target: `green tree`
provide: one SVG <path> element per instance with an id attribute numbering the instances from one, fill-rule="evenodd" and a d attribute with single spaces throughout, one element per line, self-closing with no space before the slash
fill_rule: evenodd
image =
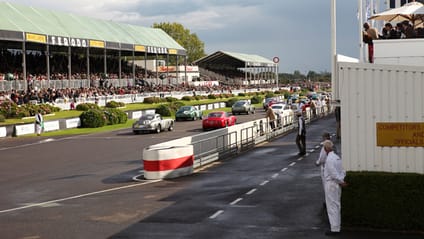
<path id="1" fill-rule="evenodd" d="M 170 36 L 183 47 L 187 50 L 187 62 L 190 63 L 206 55 L 204 49 L 204 42 L 201 41 L 195 33 L 191 33 L 188 29 L 184 28 L 182 24 L 176 23 L 167 23 L 154 23 L 152 27 L 155 28 L 159 28 L 166 32 Z"/>

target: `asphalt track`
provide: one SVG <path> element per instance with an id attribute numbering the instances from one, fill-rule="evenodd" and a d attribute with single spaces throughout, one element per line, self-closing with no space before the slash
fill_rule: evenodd
<path id="1" fill-rule="evenodd" d="M 335 120 L 331 117 L 314 122 L 308 126 L 307 146 L 309 154 L 298 158 L 293 133 L 257 147 L 236 157 L 210 165 L 189 176 L 168 180 L 134 182 L 130 179 L 139 173 L 141 166 L 141 150 L 143 146 L 199 132 L 198 123 L 184 122 L 173 132 L 133 136 L 129 130 L 101 134 L 50 139 L 38 138 L 10 139 L 0 141 L 1 194 L 0 201 L 0 238 L 135 238 L 221 238 L 325 238 L 324 233 L 328 226 L 327 218 L 322 206 L 323 194 L 318 168 L 313 163 L 318 156 L 322 131 L 334 132 Z M 344 228 L 339 238 L 421 238 L 424 236 L 387 232 L 370 232 Z M 246 117 L 264 117 L 260 115 Z"/>

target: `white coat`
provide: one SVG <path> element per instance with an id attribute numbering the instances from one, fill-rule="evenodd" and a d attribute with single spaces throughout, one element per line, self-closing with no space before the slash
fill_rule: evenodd
<path id="1" fill-rule="evenodd" d="M 327 209 L 327 212 L 332 232 L 340 232 L 341 220 L 341 188 L 340 184 L 344 183 L 345 172 L 342 167 L 342 162 L 339 156 L 332 151 L 327 154 L 324 171 L 325 183 L 325 193 Z"/>

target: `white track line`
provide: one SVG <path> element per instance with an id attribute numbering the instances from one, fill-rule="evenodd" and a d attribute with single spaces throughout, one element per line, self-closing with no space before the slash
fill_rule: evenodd
<path id="1" fill-rule="evenodd" d="M 252 194 L 258 189 L 255 188 L 246 193 L 247 195 L 251 195 Z"/>
<path id="2" fill-rule="evenodd" d="M 211 216 L 208 218 L 213 219 L 214 219 L 224 212 L 223 210 L 220 210 L 216 212 Z"/>
<path id="3" fill-rule="evenodd" d="M 53 200 L 39 203 L 29 203 L 28 205 L 20 207 L 3 210 L 0 210 L 0 214 L 10 212 L 17 211 L 34 207 L 43 207 L 43 206 L 51 204 L 70 200 L 75 199 L 91 196 L 104 193 L 116 191 L 129 188 L 136 187 L 161 181 L 163 180 L 153 180 L 151 181 L 141 183 L 133 184 L 125 186 L 102 190 L 89 193 L 77 195 L 60 199 Z"/>
<path id="4" fill-rule="evenodd" d="M 290 167 L 294 166 L 296 163 L 297 162 L 291 162 L 293 163 L 289 164 Z"/>
<path id="5" fill-rule="evenodd" d="M 261 186 L 263 186 L 267 184 L 268 183 L 270 182 L 267 180 L 263 181 L 260 185 Z"/>
<path id="6" fill-rule="evenodd" d="M 230 203 L 230 205 L 234 205 L 241 201 L 242 200 L 244 199 L 242 198 L 237 198 L 237 199 Z"/>

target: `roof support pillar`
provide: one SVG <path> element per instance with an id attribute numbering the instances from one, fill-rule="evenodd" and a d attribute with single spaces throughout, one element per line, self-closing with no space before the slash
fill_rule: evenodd
<path id="1" fill-rule="evenodd" d="M 46 44 L 46 49 L 45 53 L 46 57 L 46 68 L 47 66 L 46 72 L 48 84 L 50 87 L 50 51 L 49 44 Z"/>
<path id="2" fill-rule="evenodd" d="M 118 65 L 119 73 L 117 74 L 119 74 L 118 78 L 119 76 L 119 81 L 121 81 L 122 77 L 122 70 L 121 66 L 122 68 L 121 61 L 121 50 L 119 50 L 118 53 Z"/>
<path id="3" fill-rule="evenodd" d="M 72 75 L 72 71 L 71 67 L 72 69 L 71 54 L 71 46 L 69 46 L 68 49 L 68 78 L 70 81 L 72 77 L 71 73 Z"/>
<path id="4" fill-rule="evenodd" d="M 104 50 L 104 74 L 107 75 L 107 51 L 105 47 Z"/>
<path id="5" fill-rule="evenodd" d="M 144 76 L 147 81 L 148 76 L 147 69 L 147 51 L 145 51 L 144 54 L 144 72 L 145 72 Z"/>
<path id="6" fill-rule="evenodd" d="M 134 83 L 136 79 L 135 64 L 135 52 L 133 49 L 132 54 L 132 73 L 134 81 Z"/>
<path id="7" fill-rule="evenodd" d="M 248 81 L 247 76 L 247 66 L 246 61 L 244 65 L 245 71 L 245 81 L 248 82 L 251 82 L 249 81 Z"/>
<path id="8" fill-rule="evenodd" d="M 87 72 L 87 79 L 89 83 L 89 86 L 91 86 L 90 68 L 90 56 L 89 58 L 90 54 L 89 47 L 87 47 L 86 52 L 86 56 Z"/>
<path id="9" fill-rule="evenodd" d="M 184 75 L 185 73 L 184 78 L 185 76 L 184 80 L 186 81 L 188 87 L 189 84 L 187 76 L 187 55 L 185 55 L 184 60 Z"/>
<path id="10" fill-rule="evenodd" d="M 22 57 L 22 63 L 23 77 L 25 89 L 27 89 L 27 78 L 26 61 L 26 45 L 25 41 L 23 41 L 22 46 L 22 52 L 23 50 Z M 18 79 L 15 79 L 15 83 L 17 84 L 18 80 L 17 82 Z M 18 89 L 17 85 L 15 85 L 16 89 Z"/>

